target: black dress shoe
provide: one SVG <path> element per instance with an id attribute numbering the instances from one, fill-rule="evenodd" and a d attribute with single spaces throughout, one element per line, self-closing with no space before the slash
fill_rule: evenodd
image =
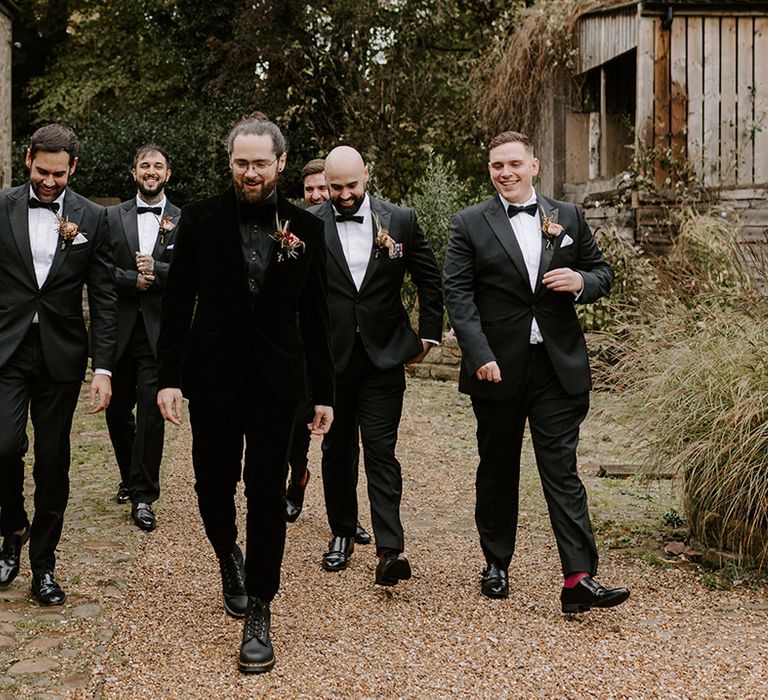
<path id="1" fill-rule="evenodd" d="M 30 530 L 29 524 L 22 534 L 18 535 L 13 533 L 4 537 L 3 542 L 2 550 L 0 550 L 0 587 L 8 586 L 16 577 L 19 573 L 22 548 L 29 538 Z"/>
<path id="2" fill-rule="evenodd" d="M 245 587 L 245 576 L 243 555 L 239 546 L 235 544 L 231 552 L 219 559 L 222 583 L 223 602 L 225 610 L 231 617 L 242 618 L 246 615 L 248 604 L 248 598 Z"/>
<path id="3" fill-rule="evenodd" d="M 629 598 L 631 592 L 626 588 L 620 588 L 606 589 L 591 577 L 587 576 L 581 579 L 575 587 L 561 589 L 561 604 L 563 613 L 574 613 L 587 611 L 592 607 L 607 608 L 619 605 Z"/>
<path id="4" fill-rule="evenodd" d="M 276 664 L 270 636 L 270 613 L 269 604 L 256 597 L 249 597 L 238 664 L 240 671 L 244 673 L 262 673 L 271 669 Z"/>
<path id="5" fill-rule="evenodd" d="M 481 582 L 481 591 L 484 596 L 491 598 L 507 598 L 509 594 L 508 572 L 501 564 L 494 562 L 488 564 L 483 572 Z"/>
<path id="6" fill-rule="evenodd" d="M 295 522 L 301 513 L 303 508 L 304 498 L 310 475 L 308 468 L 305 472 L 304 484 L 297 483 L 291 477 L 286 493 L 285 500 L 286 520 L 290 523 Z"/>
<path id="7" fill-rule="evenodd" d="M 58 584 L 55 580 L 52 571 L 43 571 L 38 574 L 33 572 L 32 578 L 31 589 L 32 594 L 40 604 L 45 606 L 62 605 L 65 599 L 65 594 Z"/>
<path id="8" fill-rule="evenodd" d="M 408 560 L 401 554 L 394 551 L 390 551 L 383 555 L 379 560 L 375 574 L 375 585 L 390 586 L 396 585 L 401 580 L 407 580 L 411 578 L 411 569 Z"/>
<path id="9" fill-rule="evenodd" d="M 131 513 L 134 523 L 141 529 L 147 531 L 151 531 L 155 529 L 156 525 L 156 516 L 150 504 L 141 502 L 133 504 Z"/>
<path id="10" fill-rule="evenodd" d="M 117 493 L 115 499 L 118 504 L 124 504 L 130 501 L 130 495 L 128 490 L 121 481 L 119 485 Z"/>
<path id="11" fill-rule="evenodd" d="M 354 536 L 354 540 L 356 544 L 362 545 L 366 545 L 370 544 L 372 540 L 372 536 L 364 528 L 358 520 L 356 527 L 356 530 Z"/>
<path id="12" fill-rule="evenodd" d="M 328 571 L 339 571 L 346 568 L 348 557 L 354 552 L 354 542 L 353 538 L 345 537 L 334 537 L 329 543 L 327 552 L 323 555 L 322 562 L 323 568 Z"/>

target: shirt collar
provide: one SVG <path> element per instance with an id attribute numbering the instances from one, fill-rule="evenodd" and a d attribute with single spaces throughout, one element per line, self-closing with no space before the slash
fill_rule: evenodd
<path id="1" fill-rule="evenodd" d="M 159 207 L 163 212 L 167 203 L 167 199 L 164 194 L 161 201 L 155 204 L 150 204 L 145 201 L 141 198 L 140 194 L 137 194 L 136 198 L 136 202 L 137 206 L 146 207 Z"/>
<path id="2" fill-rule="evenodd" d="M 66 192 L 66 187 L 55 201 L 59 204 L 59 211 L 63 216 L 64 199 Z M 29 187 L 29 198 L 39 199 L 35 193 L 31 185 Z"/>

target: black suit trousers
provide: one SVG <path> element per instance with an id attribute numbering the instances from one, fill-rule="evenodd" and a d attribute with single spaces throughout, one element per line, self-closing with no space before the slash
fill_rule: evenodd
<path id="1" fill-rule="evenodd" d="M 377 547 L 404 551 L 404 535 L 400 515 L 402 488 L 401 468 L 395 454 L 405 386 L 404 368 L 400 366 L 386 370 L 377 369 L 371 361 L 358 336 L 349 363 L 343 372 L 336 374 L 336 400 L 333 425 L 324 439 L 322 449 L 322 467 L 325 501 L 329 525 L 334 536 L 352 537 L 355 533 L 357 518 L 358 425 L 362 442 L 371 513 L 371 519 Z"/>
<path id="2" fill-rule="evenodd" d="M 525 423 L 528 419 L 538 469 L 564 574 L 579 572 L 597 573 L 598 557 L 589 516 L 586 492 L 577 472 L 576 452 L 580 426 L 589 409 L 589 393 L 572 396 L 564 391 L 553 369 L 544 345 L 531 345 L 524 382 L 519 395 L 512 399 L 494 400 L 472 397 L 472 404 L 477 420 L 477 436 L 480 459 L 476 477 L 476 523 L 483 551 L 488 562 L 495 561 L 508 568 L 515 549 L 518 514 L 520 461 Z"/>
<path id="3" fill-rule="evenodd" d="M 35 511 L 31 529 L 29 552 L 32 571 L 55 570 L 55 550 L 60 540 L 69 492 L 70 434 L 81 385 L 80 381 L 56 382 L 51 377 L 44 360 L 38 324 L 32 324 L 22 343 L 0 370 L 0 534 L 6 536 L 25 527 L 30 523 L 24 505 L 24 457 L 29 446 L 26 430 L 28 411 L 35 432 L 33 478 L 35 485 L 34 501 Z"/>
<path id="4" fill-rule="evenodd" d="M 246 587 L 248 594 L 270 602 L 279 589 L 281 567 L 285 544 L 286 528 L 284 505 L 287 462 L 297 408 L 296 402 L 285 402 L 268 390 L 263 382 L 256 378 L 245 383 L 244 390 L 231 407 L 191 400 L 189 406 L 193 440 L 192 454 L 198 503 L 206 534 L 218 557 L 230 552 L 237 539 L 235 495 L 241 476 L 244 482 L 247 506 L 246 529 Z"/>
<path id="5" fill-rule="evenodd" d="M 157 405 L 157 362 L 152 352 L 141 314 L 134 325 L 128 345 L 113 370 L 112 383 L 112 399 L 106 411 L 106 421 L 118 464 L 122 483 L 128 489 L 133 503 L 152 503 L 158 499 L 160 491 L 160 481 L 159 474 L 164 442 L 164 421 Z"/>

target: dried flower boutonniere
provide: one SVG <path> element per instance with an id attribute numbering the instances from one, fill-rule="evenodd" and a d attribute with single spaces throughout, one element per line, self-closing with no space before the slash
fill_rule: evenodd
<path id="1" fill-rule="evenodd" d="M 165 245 L 165 235 L 171 232 L 175 229 L 176 225 L 170 217 L 165 214 L 162 218 L 158 218 L 160 237 L 160 245 Z"/>
<path id="2" fill-rule="evenodd" d="M 389 234 L 387 230 L 382 228 L 378 216 L 372 212 L 373 218 L 377 233 L 374 243 L 376 250 L 375 257 L 377 258 L 382 250 L 387 249 L 390 260 L 402 257 L 403 253 L 403 244 L 395 241 Z"/>
<path id="3" fill-rule="evenodd" d="M 564 227 L 557 223 L 557 211 L 551 218 L 542 212 L 541 213 L 541 227 L 543 236 L 546 238 L 545 250 L 552 250 L 554 240 L 564 231 Z"/>
<path id="4" fill-rule="evenodd" d="M 286 220 L 282 225 L 276 213 L 275 233 L 272 237 L 280 244 L 277 259 L 279 263 L 285 260 L 298 257 L 299 254 L 305 250 L 305 243 L 289 230 L 290 220 Z"/>
<path id="5" fill-rule="evenodd" d="M 60 248 L 63 252 L 66 246 L 66 242 L 74 239 L 78 235 L 79 231 L 77 224 L 57 214 L 55 214 L 58 224 L 58 234 L 62 242 Z"/>

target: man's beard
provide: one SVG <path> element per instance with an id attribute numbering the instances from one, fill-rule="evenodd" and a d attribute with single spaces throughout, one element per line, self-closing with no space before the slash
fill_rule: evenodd
<path id="1" fill-rule="evenodd" d="M 163 191 L 167 181 L 158 181 L 158 182 L 154 189 L 150 189 L 145 186 L 142 181 L 137 181 L 137 187 L 139 192 L 143 197 L 147 198 L 151 198 L 158 197 Z"/>
<path id="2" fill-rule="evenodd" d="M 279 178 L 279 172 L 271 178 L 263 177 L 259 189 L 251 190 L 246 187 L 246 179 L 244 176 L 239 179 L 233 175 L 233 184 L 238 198 L 243 202 L 250 204 L 260 204 L 271 196 L 275 189 Z"/>
<path id="3" fill-rule="evenodd" d="M 64 190 L 66 186 L 55 186 L 52 194 L 42 195 L 39 188 L 39 184 L 31 180 L 29 181 L 35 195 L 40 201 L 48 203 L 56 201 Z"/>
<path id="4" fill-rule="evenodd" d="M 333 201 L 334 206 L 340 214 L 349 215 L 353 215 L 359 210 L 363 203 L 365 198 L 365 193 L 358 196 L 354 196 L 352 202 L 342 205 L 338 198 Z"/>

